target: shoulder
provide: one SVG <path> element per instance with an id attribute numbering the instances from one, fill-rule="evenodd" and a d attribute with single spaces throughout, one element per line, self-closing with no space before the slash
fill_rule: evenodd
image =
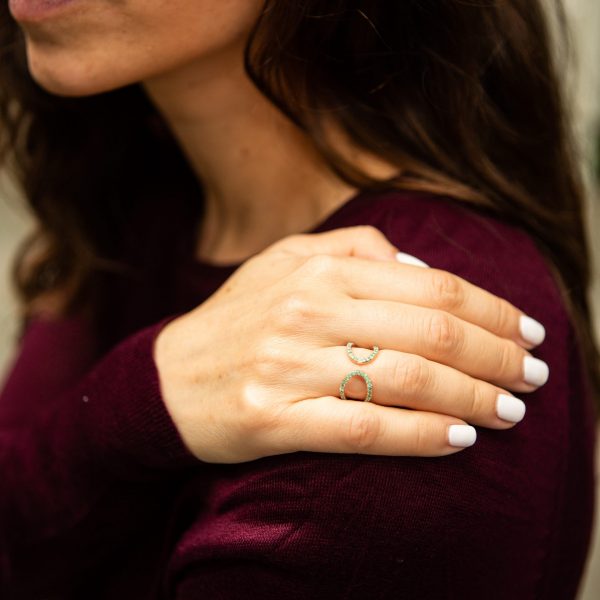
<path id="1" fill-rule="evenodd" d="M 571 556 L 575 571 L 582 563 L 590 517 L 589 490 L 593 489 L 590 447 L 579 443 L 590 425 L 582 408 L 585 400 L 577 380 L 569 379 L 569 365 L 575 361 L 569 345 L 570 327 L 559 289 L 543 256 L 523 231 L 445 198 L 391 192 L 357 197 L 325 222 L 320 230 L 364 224 L 376 226 L 398 247 L 431 265 L 454 273 L 505 298 L 547 326 L 547 340 L 535 353 L 551 365 L 551 382 L 530 396 L 527 420 L 508 431 L 479 430 L 477 445 L 463 452 L 439 459 L 296 453 L 230 466 L 215 466 L 211 476 L 189 495 L 204 508 L 178 541 L 172 557 L 170 577 L 182 585 L 179 597 L 218 596 L 225 585 L 241 596 L 249 583 L 261 598 L 390 597 L 535 597 L 542 582 L 564 581 L 569 590 L 576 585 L 576 575 L 565 573 L 561 562 L 552 568 L 549 558 Z M 563 515 L 579 515 L 576 525 L 563 523 Z"/>
<path id="2" fill-rule="evenodd" d="M 329 222 L 330 228 L 335 228 L 363 224 L 373 225 L 383 232 L 389 240 L 404 252 L 414 255 L 432 267 L 452 272 L 476 285 L 508 300 L 533 317 L 543 322 L 550 320 L 568 328 L 568 318 L 560 290 L 548 262 L 529 235 L 518 227 L 486 214 L 475 207 L 446 197 L 399 190 L 362 194 L 348 203 L 335 219 Z"/>

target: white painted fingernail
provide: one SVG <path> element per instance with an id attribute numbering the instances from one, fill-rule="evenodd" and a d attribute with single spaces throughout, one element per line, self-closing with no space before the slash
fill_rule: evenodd
<path id="1" fill-rule="evenodd" d="M 475 428 L 468 425 L 451 425 L 448 429 L 448 440 L 450 446 L 465 448 L 471 446 L 475 443 L 477 436 Z"/>
<path id="2" fill-rule="evenodd" d="M 541 386 L 545 384 L 549 377 L 549 367 L 544 361 L 527 355 L 524 359 L 524 379 L 526 383 L 537 386 Z"/>
<path id="3" fill-rule="evenodd" d="M 503 420 L 514 423 L 520 422 L 524 417 L 526 409 L 524 402 L 517 398 L 503 394 L 497 396 L 496 411 L 498 417 Z"/>
<path id="4" fill-rule="evenodd" d="M 409 265 L 422 267 L 429 268 L 429 265 L 421 260 L 411 255 L 399 251 L 396 255 L 396 260 L 401 263 Z"/>
<path id="5" fill-rule="evenodd" d="M 543 325 L 537 321 L 527 316 L 523 315 L 520 318 L 520 333 L 523 339 L 531 344 L 538 345 L 544 341 L 546 333 Z"/>

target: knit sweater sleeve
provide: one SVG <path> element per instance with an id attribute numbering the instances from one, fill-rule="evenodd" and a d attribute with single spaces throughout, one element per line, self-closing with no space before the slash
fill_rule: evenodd
<path id="1" fill-rule="evenodd" d="M 0 470 L 2 477 L 0 500 L 0 571 L 4 585 L 15 585 L 30 574 L 36 552 L 43 558 L 35 567 L 35 587 L 51 598 L 52 582 L 64 589 L 56 579 L 74 572 L 85 572 L 86 565 L 97 563 L 101 553 L 111 552 L 111 545 L 136 527 L 136 518 L 148 518 L 143 508 L 134 514 L 117 508 L 124 505 L 127 489 L 160 481 L 187 466 L 197 462 L 184 445 L 162 401 L 157 370 L 153 358 L 153 342 L 164 325 L 177 315 L 172 315 L 129 336 L 92 365 L 86 368 L 90 352 L 84 325 L 76 319 L 31 321 L 22 337 L 16 357 L 0 394 Z"/>

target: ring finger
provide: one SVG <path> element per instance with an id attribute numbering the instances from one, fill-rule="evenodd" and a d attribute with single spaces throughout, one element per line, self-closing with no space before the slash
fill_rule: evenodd
<path id="1" fill-rule="evenodd" d="M 314 391 L 315 396 L 327 394 L 334 396 L 340 396 L 340 384 L 347 373 L 358 370 L 365 373 L 373 383 L 372 402 L 382 405 L 403 407 L 453 416 L 475 425 L 498 429 L 507 429 L 522 419 L 525 413 L 525 404 L 503 389 L 471 377 L 455 369 L 412 354 L 386 349 L 381 350 L 371 362 L 361 365 L 352 363 L 347 357 L 345 346 L 322 348 L 322 359 L 314 363 L 329 366 L 325 373 L 319 368 L 318 380 L 321 384 Z M 366 396 L 366 383 L 359 375 L 349 379 L 345 387 L 346 398 L 363 400 Z M 367 356 L 371 351 L 367 349 L 356 349 L 355 354 L 360 357 Z M 314 382 L 318 381 L 314 372 Z M 324 382 L 326 389 L 321 387 Z"/>

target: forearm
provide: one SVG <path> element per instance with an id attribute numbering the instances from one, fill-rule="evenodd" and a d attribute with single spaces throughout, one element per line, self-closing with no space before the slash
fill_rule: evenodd
<path id="1" fill-rule="evenodd" d="M 95 539 L 99 536 L 104 540 L 104 551 L 112 551 L 108 542 L 113 532 L 116 540 L 137 527 L 145 510 L 119 510 L 125 496 L 168 478 L 173 472 L 198 462 L 186 450 L 163 404 L 152 354 L 154 338 L 170 317 L 129 337 L 113 349 L 85 375 L 57 397 L 44 398 L 44 390 L 39 389 L 39 409 L 30 413 L 27 420 L 16 422 L 5 404 L 0 419 L 0 469 L 2 473 L 2 492 L 0 496 L 0 542 L 6 570 L 15 578 L 25 565 L 15 564 L 28 558 L 29 550 L 44 548 L 46 553 L 59 552 L 85 563 L 90 557 L 84 550 L 96 547 Z M 29 577 L 33 571 L 39 572 L 41 565 L 29 565 Z M 78 572 L 77 565 L 70 564 L 68 570 Z M 12 402 L 19 399 L 12 388 Z"/>

